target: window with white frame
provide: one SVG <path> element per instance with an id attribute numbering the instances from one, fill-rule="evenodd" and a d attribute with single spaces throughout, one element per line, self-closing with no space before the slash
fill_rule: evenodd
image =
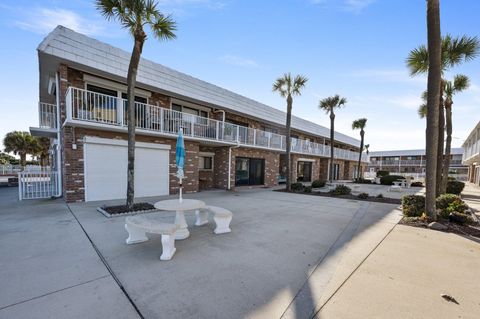
<path id="1" fill-rule="evenodd" d="M 199 170 L 213 170 L 213 157 L 214 157 L 213 153 L 200 153 L 199 156 Z"/>

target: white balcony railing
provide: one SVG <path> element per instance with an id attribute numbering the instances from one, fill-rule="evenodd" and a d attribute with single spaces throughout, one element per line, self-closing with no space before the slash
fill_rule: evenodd
<path id="1" fill-rule="evenodd" d="M 181 127 L 185 136 L 203 140 L 211 140 L 247 146 L 258 147 L 285 152 L 286 142 L 285 136 L 221 121 L 180 112 L 152 105 L 135 102 L 136 127 L 139 129 L 157 132 L 170 135 L 176 135 Z M 70 87 L 67 92 L 66 100 L 67 110 L 66 108 L 67 119 L 93 122 L 122 127 L 127 126 L 127 101 L 121 98 L 97 93 L 81 89 Z M 292 138 L 291 152 L 328 157 L 331 149 L 320 144 L 300 139 Z M 350 160 L 358 160 L 358 152 L 335 148 L 334 158 Z M 363 161 L 368 161 L 364 155 Z"/>
<path id="2" fill-rule="evenodd" d="M 47 103 L 39 102 L 39 124 L 40 128 L 57 128 L 57 122 L 56 105 Z"/>

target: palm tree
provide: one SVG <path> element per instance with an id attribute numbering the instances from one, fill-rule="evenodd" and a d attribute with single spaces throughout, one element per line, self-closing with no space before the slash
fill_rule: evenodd
<path id="1" fill-rule="evenodd" d="M 36 137 L 35 140 L 35 144 L 33 152 L 33 156 L 34 155 L 40 158 L 40 165 L 44 167 L 48 165 L 49 154 L 50 144 L 50 139 L 45 137 Z"/>
<path id="2" fill-rule="evenodd" d="M 302 90 L 305 86 L 308 80 L 308 78 L 302 75 L 297 75 L 293 78 L 290 73 L 286 73 L 281 77 L 274 82 L 272 90 L 279 93 L 281 97 L 286 98 L 287 104 L 286 131 L 286 187 L 287 191 L 291 191 L 291 165 L 290 161 L 291 143 L 291 121 L 293 101 L 293 96 L 300 96 Z"/>
<path id="3" fill-rule="evenodd" d="M 134 194 L 134 172 L 135 150 L 135 101 L 134 101 L 137 71 L 144 43 L 148 37 L 143 27 L 148 24 L 155 38 L 162 40 L 175 39 L 176 24 L 170 16 L 162 14 L 157 8 L 157 3 L 153 0 L 96 0 L 96 7 L 107 20 L 118 20 L 123 27 L 128 29 L 134 40 L 134 44 L 127 75 L 128 133 L 128 155 L 127 178 L 127 194 L 126 205 L 130 210 L 133 206 Z"/>
<path id="4" fill-rule="evenodd" d="M 358 164 L 357 168 L 358 168 L 357 174 L 357 178 L 361 178 L 361 161 L 364 145 L 364 138 L 365 132 L 364 130 L 366 126 L 367 119 L 366 118 L 362 118 L 354 121 L 353 120 L 352 126 L 352 130 L 359 129 L 360 129 L 360 133 L 361 139 L 359 155 Z"/>
<path id="5" fill-rule="evenodd" d="M 20 165 L 25 168 L 26 164 L 26 158 L 27 154 L 34 154 L 36 146 L 36 139 L 27 132 L 21 131 L 12 131 L 14 132 L 7 133 L 3 141 L 5 148 L 4 152 L 8 153 L 12 152 L 16 155 L 20 155 Z"/>
<path id="6" fill-rule="evenodd" d="M 479 54 L 480 44 L 477 38 L 464 36 L 455 38 L 447 34 L 441 41 L 441 60 L 440 64 L 441 72 L 440 82 L 442 82 L 444 72 L 462 63 L 470 60 L 474 58 Z M 448 167 L 444 167 L 444 155 L 445 111 L 443 97 L 443 91 L 444 83 L 440 83 L 439 107 L 438 120 L 438 134 L 437 153 L 436 190 L 436 194 L 440 196 L 443 183 L 443 179 L 446 179 L 448 174 Z M 417 48 L 411 51 L 407 59 L 407 64 L 412 75 L 424 74 L 428 72 L 429 68 L 429 51 L 423 44 Z M 428 7 L 431 5 L 429 0 Z"/>
<path id="7" fill-rule="evenodd" d="M 467 89 L 469 85 L 469 78 L 464 75 L 455 75 L 453 82 L 449 81 L 445 81 L 444 93 L 445 97 L 444 99 L 446 116 L 446 138 L 445 153 L 444 164 L 443 166 L 446 171 L 444 177 L 442 181 L 441 193 L 445 193 L 446 191 L 448 179 L 448 172 L 450 165 L 451 144 L 452 140 L 452 115 L 453 95 L 461 92 Z"/>
<path id="8" fill-rule="evenodd" d="M 330 154 L 329 177 L 329 181 L 331 182 L 333 181 L 334 155 L 334 129 L 335 113 L 335 109 L 340 108 L 347 103 L 347 99 L 342 97 L 337 94 L 337 95 L 320 100 L 319 105 L 320 109 L 324 110 L 329 115 L 330 119 Z"/>
<path id="9" fill-rule="evenodd" d="M 367 143 L 364 147 L 366 151 L 366 154 L 369 155 L 369 149 L 370 145 L 368 144 Z"/>

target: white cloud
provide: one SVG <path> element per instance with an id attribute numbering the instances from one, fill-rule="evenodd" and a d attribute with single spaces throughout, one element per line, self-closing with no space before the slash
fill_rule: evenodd
<path id="1" fill-rule="evenodd" d="M 105 23 L 102 21 L 98 21 L 85 18 L 72 11 L 64 9 L 60 9 L 38 8 L 39 9 L 27 10 L 23 10 L 20 18 L 14 21 L 14 24 L 22 29 L 41 34 L 46 34 L 53 30 L 57 25 L 61 25 L 81 33 L 88 35 L 103 35 L 112 34 L 106 32 Z"/>
<path id="2" fill-rule="evenodd" d="M 367 7 L 374 3 L 377 0 L 310 0 L 310 3 L 317 5 L 329 6 L 343 10 L 352 12 L 357 14 L 364 10 Z"/>
<path id="3" fill-rule="evenodd" d="M 244 58 L 239 56 L 227 54 L 218 58 L 225 63 L 238 66 L 245 67 L 254 67 L 252 68 L 258 67 L 258 64 L 253 60 Z"/>

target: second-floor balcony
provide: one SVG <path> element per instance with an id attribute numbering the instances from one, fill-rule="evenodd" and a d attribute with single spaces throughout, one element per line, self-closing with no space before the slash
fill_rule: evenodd
<path id="1" fill-rule="evenodd" d="M 278 151 L 286 151 L 286 136 L 204 117 L 176 111 L 153 105 L 135 102 L 136 129 L 174 137 L 178 134 L 179 129 L 182 129 L 185 137 L 197 140 L 216 142 L 226 144 L 261 148 Z M 93 123 L 126 129 L 128 124 L 127 115 L 127 100 L 86 90 L 70 87 L 67 92 L 66 101 L 66 110 L 67 120 Z M 295 153 L 328 157 L 330 153 L 330 147 L 303 139 L 291 138 L 291 151 Z M 360 153 L 344 149 L 334 148 L 334 157 L 338 159 L 351 160 L 357 161 Z M 367 162 L 366 156 L 362 156 L 362 161 Z"/>
<path id="2" fill-rule="evenodd" d="M 374 161 L 370 161 L 369 166 L 387 167 L 396 166 L 394 167 L 401 166 L 426 166 L 426 160 L 378 160 Z M 462 165 L 462 160 L 458 159 L 451 159 L 450 162 L 450 166 L 458 165 Z"/>

